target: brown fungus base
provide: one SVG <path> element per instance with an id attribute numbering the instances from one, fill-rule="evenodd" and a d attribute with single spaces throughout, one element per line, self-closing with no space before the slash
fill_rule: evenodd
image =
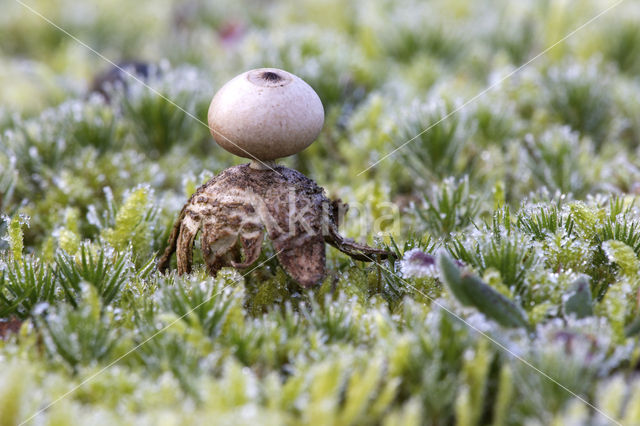
<path id="1" fill-rule="evenodd" d="M 246 268 L 255 262 L 260 255 L 265 230 L 271 240 L 279 261 L 286 272 L 304 287 L 310 287 L 319 283 L 325 275 L 325 241 L 355 259 L 365 261 L 384 259 L 392 255 L 390 252 L 360 244 L 339 235 L 338 226 L 340 217 L 346 212 L 347 206 L 339 201 L 333 201 L 325 197 L 323 189 L 301 173 L 283 166 L 276 166 L 272 169 L 257 170 L 247 164 L 228 168 L 197 189 L 182 209 L 169 238 L 168 245 L 157 266 L 161 272 L 167 271 L 173 252 L 177 254 L 178 274 L 191 272 L 193 247 L 196 236 L 201 230 L 201 248 L 209 273 L 215 276 L 222 267 Z"/>

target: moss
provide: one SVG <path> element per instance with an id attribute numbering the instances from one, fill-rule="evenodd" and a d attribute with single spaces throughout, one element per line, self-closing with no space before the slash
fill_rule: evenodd
<path id="1" fill-rule="evenodd" d="M 24 247 L 24 236 L 22 228 L 26 224 L 28 224 L 25 217 L 17 215 L 10 219 L 8 230 L 8 236 L 10 248 L 12 254 L 14 259 L 19 262 L 22 260 L 23 253 Z"/>
<path id="2" fill-rule="evenodd" d="M 149 253 L 151 238 L 150 219 L 153 215 L 153 211 L 150 207 L 150 191 L 148 187 L 140 187 L 131 192 L 123 204 L 116 213 L 112 227 L 101 230 L 103 238 L 116 249 L 123 252 L 130 244 L 133 248 L 134 252 L 146 257 Z"/>
<path id="3" fill-rule="evenodd" d="M 356 0 L 350 2 L 198 0 L 146 2 L 33 0 L 29 5 L 110 59 L 142 61 L 148 72 L 138 75 L 152 90 L 117 72 L 120 82 L 100 93 L 89 93 L 92 79 L 111 67 L 14 1 L 5 6 L 0 22 L 0 213 L 0 424 L 35 423 L 183 424 L 202 423 L 378 425 L 477 425 L 640 423 L 637 337 L 640 239 L 638 147 L 640 143 L 638 88 L 640 17 L 636 3 L 623 2 L 507 79 L 513 70 L 605 9 L 603 2 L 416 1 Z M 214 90 L 234 75 L 257 66 L 281 66 L 307 80 L 325 102 L 326 123 L 318 142 L 285 164 L 309 176 L 352 207 L 341 228 L 345 235 L 392 249 L 399 258 L 370 266 L 327 248 L 327 277 L 316 289 L 302 290 L 270 256 L 276 253 L 267 245 L 250 273 L 223 268 L 216 279 L 207 276 L 202 257 L 195 256 L 193 273 L 183 276 L 155 271 L 154 256 L 163 249 L 182 201 L 218 172 L 241 162 L 218 149 L 203 122 Z M 449 287 L 437 266 L 407 268 L 412 252 L 437 257 L 443 249 L 459 260 L 475 293 Z M 574 393 L 540 375 L 532 365 Z M 30 417 L 52 401 L 50 409 Z"/>

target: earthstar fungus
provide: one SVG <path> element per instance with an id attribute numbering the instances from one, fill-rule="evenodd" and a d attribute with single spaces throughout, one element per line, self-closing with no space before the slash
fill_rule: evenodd
<path id="1" fill-rule="evenodd" d="M 300 78 L 283 70 L 266 68 L 250 71 L 237 76 L 225 84 L 216 94 L 211 103 L 208 114 L 208 122 L 213 137 L 220 146 L 233 154 L 261 162 L 271 161 L 298 153 L 307 147 L 316 139 L 322 128 L 324 120 L 324 110 L 320 99 L 313 89 Z"/>
<path id="2" fill-rule="evenodd" d="M 172 254 L 176 251 L 178 274 L 191 272 L 193 247 L 196 236 L 200 232 L 202 254 L 210 274 L 215 275 L 223 267 L 247 268 L 258 259 L 266 231 L 285 271 L 305 288 L 320 283 L 326 273 L 325 258 L 325 243 L 329 243 L 354 259 L 366 261 L 387 258 L 391 253 L 343 238 L 338 231 L 339 222 L 348 207 L 339 200 L 330 200 L 316 183 L 299 172 L 273 163 L 275 159 L 299 153 L 314 141 L 322 128 L 324 117 L 322 103 L 313 89 L 301 79 L 283 70 L 265 68 L 245 72 L 225 84 L 212 99 L 208 115 L 209 127 L 214 138 L 219 145 L 233 154 L 252 159 L 251 163 L 228 168 L 197 189 L 184 206 L 172 229 L 166 249 L 158 264 L 160 271 L 168 270 Z"/>

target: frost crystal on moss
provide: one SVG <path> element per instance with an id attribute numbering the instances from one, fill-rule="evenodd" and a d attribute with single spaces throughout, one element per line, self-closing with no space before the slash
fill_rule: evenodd
<path id="1" fill-rule="evenodd" d="M 435 257 L 422 251 L 421 249 L 416 248 L 405 252 L 400 264 L 400 269 L 403 277 L 408 278 L 415 278 L 432 277 L 436 278 L 438 274 Z"/>

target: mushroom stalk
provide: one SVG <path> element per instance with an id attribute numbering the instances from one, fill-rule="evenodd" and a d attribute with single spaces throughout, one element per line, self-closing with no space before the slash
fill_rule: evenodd
<path id="1" fill-rule="evenodd" d="M 274 161 L 262 161 L 254 160 L 250 162 L 249 167 L 250 167 L 255 170 L 273 170 L 276 166 L 276 162 Z"/>

